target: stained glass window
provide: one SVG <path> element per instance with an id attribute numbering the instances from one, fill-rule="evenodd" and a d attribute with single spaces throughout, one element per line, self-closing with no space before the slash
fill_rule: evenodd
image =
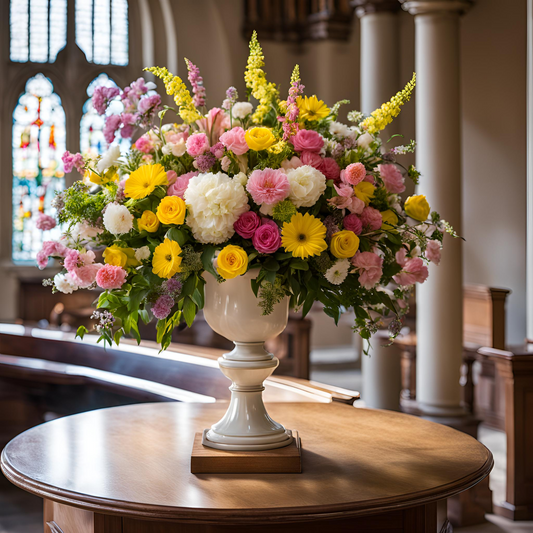
<path id="1" fill-rule="evenodd" d="M 15 62 L 25 62 L 50 63 L 55 62 L 58 52 L 66 46 L 67 38 L 67 0 L 11 0 L 10 5 L 10 59 Z"/>
<path id="2" fill-rule="evenodd" d="M 60 98 L 54 91 L 53 83 L 42 74 L 38 74 L 26 83 L 25 91 L 20 97 L 13 113 L 12 155 L 13 159 L 13 223 L 12 256 L 14 261 L 30 261 L 35 259 L 36 253 L 41 249 L 42 241 L 58 238 L 60 234 L 59 228 L 43 232 L 34 226 L 39 213 L 54 214 L 55 210 L 50 206 L 56 192 L 64 188 L 64 175 L 61 158 L 65 150 L 65 114 Z"/>
<path id="3" fill-rule="evenodd" d="M 102 73 L 90 83 L 87 89 L 87 94 L 89 98 L 85 103 L 83 109 L 83 115 L 80 124 L 80 151 L 85 155 L 97 156 L 102 154 L 107 150 L 108 145 L 104 138 L 103 131 L 105 120 L 105 116 L 98 115 L 92 104 L 92 97 L 97 86 L 117 87 L 116 83 L 104 73 Z M 106 111 L 106 116 L 112 114 L 119 114 L 123 112 L 124 108 L 120 98 L 116 98 L 109 106 Z M 130 148 L 131 143 L 128 139 L 120 139 L 119 142 L 122 153 L 126 151 Z"/>
<path id="4" fill-rule="evenodd" d="M 99 64 L 127 65 L 129 60 L 128 27 L 128 5 L 127 0 L 76 0 L 76 43 L 84 53 L 89 62 Z"/>

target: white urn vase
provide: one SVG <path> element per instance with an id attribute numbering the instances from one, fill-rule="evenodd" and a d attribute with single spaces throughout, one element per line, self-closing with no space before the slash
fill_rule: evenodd
<path id="1" fill-rule="evenodd" d="M 263 382 L 274 372 L 280 361 L 265 349 L 264 342 L 282 333 L 288 322 L 289 298 L 275 305 L 273 313 L 265 316 L 251 287 L 251 280 L 257 276 L 259 270 L 254 270 L 243 275 L 220 283 L 210 274 L 206 273 L 204 316 L 207 322 L 215 332 L 234 342 L 235 348 L 218 359 L 220 369 L 232 383 L 230 404 L 223 418 L 212 426 L 204 435 L 203 444 L 213 448 L 231 450 L 262 450 L 282 447 L 291 444 L 293 439 L 291 431 L 287 430 L 268 415 L 262 398 Z"/>

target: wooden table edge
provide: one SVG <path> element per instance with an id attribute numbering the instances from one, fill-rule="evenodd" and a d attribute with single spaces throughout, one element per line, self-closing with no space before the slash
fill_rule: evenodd
<path id="1" fill-rule="evenodd" d="M 61 489 L 29 479 L 9 464 L 3 449 L 0 459 L 0 468 L 7 479 L 21 489 L 42 498 L 97 513 L 133 518 L 176 521 L 187 523 L 206 524 L 229 524 L 298 522 L 306 520 L 344 518 L 370 515 L 420 506 L 443 500 L 469 489 L 484 479 L 490 472 L 495 464 L 492 453 L 485 447 L 488 453 L 487 461 L 477 471 L 454 482 L 430 491 L 421 492 L 415 498 L 412 492 L 393 499 L 372 500 L 372 504 L 368 505 L 368 501 L 320 506 L 314 506 L 311 513 L 309 507 L 245 509 L 219 509 L 171 507 L 120 501 L 94 497 Z"/>

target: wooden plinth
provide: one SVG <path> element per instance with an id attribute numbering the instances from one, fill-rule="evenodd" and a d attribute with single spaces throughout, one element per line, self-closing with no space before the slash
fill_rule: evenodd
<path id="1" fill-rule="evenodd" d="M 195 474 L 232 473 L 301 473 L 301 442 L 297 431 L 292 431 L 294 439 L 291 445 L 276 449 L 257 451 L 228 451 L 211 448 L 203 445 L 202 440 L 203 434 L 199 431 L 195 435 L 191 457 L 191 473 Z"/>

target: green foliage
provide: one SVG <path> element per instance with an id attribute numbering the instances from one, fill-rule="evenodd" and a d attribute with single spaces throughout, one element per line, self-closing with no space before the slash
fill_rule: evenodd
<path id="1" fill-rule="evenodd" d="M 101 218 L 103 210 L 107 203 L 105 195 L 103 191 L 93 194 L 88 194 L 90 188 L 82 182 L 79 181 L 74 183 L 71 187 L 65 190 L 63 194 L 64 207 L 60 211 L 58 216 L 60 223 L 68 223 L 73 224 L 86 221 L 92 225 L 96 225 L 98 220 Z"/>
<path id="2" fill-rule="evenodd" d="M 408 175 L 411 180 L 416 184 L 418 184 L 421 173 L 416 169 L 414 165 L 410 165 L 408 168 Z"/>
<path id="3" fill-rule="evenodd" d="M 287 199 L 280 202 L 274 206 L 273 211 L 273 219 L 277 221 L 282 223 L 286 222 L 290 222 L 292 218 L 297 212 L 297 210 L 293 203 Z"/>

